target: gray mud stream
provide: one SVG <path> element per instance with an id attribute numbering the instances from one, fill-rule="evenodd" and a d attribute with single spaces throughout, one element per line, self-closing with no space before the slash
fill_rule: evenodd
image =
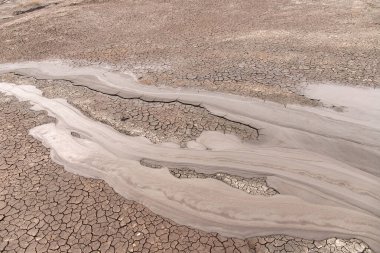
<path id="1" fill-rule="evenodd" d="M 179 101 L 202 106 L 214 114 L 259 128 L 259 142 L 251 144 L 241 142 L 237 137 L 216 132 L 203 132 L 196 142 L 196 149 L 179 147 L 168 143 L 154 144 L 144 138 L 124 135 L 106 125 L 88 118 L 64 100 L 46 98 L 33 86 L 19 86 L 9 83 L 0 83 L 0 91 L 31 102 L 36 110 L 44 110 L 57 119 L 57 123 L 42 125 L 30 130 L 30 134 L 50 148 L 52 159 L 73 173 L 103 179 L 125 197 L 142 203 L 155 212 L 179 223 L 229 236 L 246 237 L 274 234 L 284 234 L 312 239 L 322 239 L 335 236 L 346 238 L 356 237 L 365 241 L 375 250 L 380 248 L 380 92 L 376 90 L 326 85 L 309 85 L 305 91 L 306 95 L 320 99 L 324 103 L 343 108 L 341 112 L 325 108 L 307 108 L 294 105 L 285 106 L 255 99 L 217 93 L 141 86 L 129 74 L 119 74 L 107 69 L 91 68 L 73 68 L 59 62 L 0 64 L 0 73 L 13 72 L 40 78 L 58 78 L 73 81 L 75 85 L 83 85 L 95 90 L 128 98 L 139 97 L 154 101 Z M 221 172 L 244 177 L 262 176 L 267 178 L 268 185 L 280 193 L 269 197 L 248 194 L 211 178 L 182 180 L 171 175 L 165 164 L 199 170 L 209 174 Z M 158 168 L 151 168 L 140 164 L 141 159 L 158 161 L 165 166 Z M 72 136 L 72 132 L 78 133 L 80 137 Z"/>

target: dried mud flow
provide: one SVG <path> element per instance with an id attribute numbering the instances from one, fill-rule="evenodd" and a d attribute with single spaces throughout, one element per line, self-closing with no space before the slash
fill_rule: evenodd
<path id="1" fill-rule="evenodd" d="M 85 87 L 74 86 L 69 80 L 48 80 L 44 79 L 40 80 L 30 77 L 9 73 L 0 76 L 0 81 L 20 84 L 33 85 L 42 90 L 45 97 L 53 98 L 63 98 L 80 110 L 85 114 L 94 119 L 110 125 L 119 131 L 129 135 L 133 135 L 144 136 L 154 143 L 171 142 L 186 146 L 187 142 L 195 140 L 204 131 L 218 131 L 229 134 L 234 134 L 246 141 L 256 141 L 259 136 L 258 130 L 253 127 L 236 122 L 230 121 L 222 117 L 214 115 L 202 107 L 178 102 L 170 102 L 166 103 L 145 101 L 141 99 L 127 99 L 117 96 L 112 96 L 95 91 Z"/>
<path id="2" fill-rule="evenodd" d="M 301 83 L 332 82 L 355 86 L 379 87 L 380 79 L 379 63 L 380 55 L 380 39 L 379 30 L 380 0 L 328 0 L 324 1 L 300 0 L 210 1 L 197 0 L 184 2 L 171 0 L 148 1 L 114 0 L 41 0 L 37 1 L 7 0 L 0 2 L 0 40 L 1 44 L 0 63 L 35 60 L 56 59 L 74 60 L 82 65 L 111 65 L 120 70 L 132 71 L 142 83 L 149 85 L 163 85 L 173 87 L 187 87 L 257 97 L 284 103 L 316 104 L 300 94 Z"/>
<path id="3" fill-rule="evenodd" d="M 31 102 L 34 110 L 45 110 L 58 121 L 31 128 L 29 133 L 51 149 L 51 156 L 54 161 L 64 166 L 66 170 L 84 176 L 103 179 L 117 192 L 128 199 L 144 204 L 155 213 L 169 218 L 175 222 L 209 232 L 216 232 L 227 237 L 250 238 L 243 241 L 247 250 L 262 252 L 315 250 L 313 251 L 359 252 L 370 251 L 367 245 L 376 250 L 379 245 L 379 173 L 377 165 L 380 159 L 379 142 L 380 138 L 379 121 L 376 117 L 380 94 L 377 90 L 330 86 L 310 86 L 304 93 L 311 97 L 316 96 L 325 107 L 282 106 L 278 104 L 226 94 L 141 86 L 129 75 L 99 68 L 74 68 L 59 62 L 49 62 L 6 64 L 0 65 L 1 84 L 0 91 Z M 75 97 L 63 87 L 62 80 L 70 83 L 70 89 L 84 95 L 82 100 L 92 100 L 85 92 L 101 93 L 104 102 L 116 96 L 120 103 L 129 103 L 139 99 L 144 102 L 143 108 L 155 103 L 160 104 L 177 103 L 170 109 L 175 110 L 184 106 L 194 106 L 208 116 L 210 121 L 223 119 L 224 124 L 236 127 L 229 135 L 219 131 L 204 130 L 199 135 L 189 138 L 181 148 L 180 142 L 150 141 L 148 137 L 127 135 L 111 121 L 103 123 L 97 122 L 99 111 L 83 114 L 84 106 L 75 103 Z M 239 135 L 239 128 L 258 130 L 258 139 L 242 141 Z M 335 88 L 347 99 L 335 99 L 330 96 Z M 364 100 L 354 102 L 349 99 L 351 93 Z M 103 115 L 113 114 L 109 107 L 104 107 Z M 159 111 L 153 111 L 151 115 L 160 115 Z M 184 120 L 192 121 L 191 117 L 184 116 Z M 38 87 L 26 85 L 26 81 Z M 300 124 L 307 121 L 310 125 Z"/>
<path id="4" fill-rule="evenodd" d="M 217 0 L 0 0 L 0 252 L 14 253 L 23 252 L 147 252 L 364 253 L 380 252 L 380 5 L 380 0 Z"/>
<path id="5" fill-rule="evenodd" d="M 63 167 L 51 161 L 49 157 L 49 150 L 39 141 L 28 134 L 28 130 L 39 125 L 54 122 L 53 118 L 47 116 L 46 112 L 30 110 L 31 105 L 27 102 L 20 102 L 13 97 L 0 95 L 0 151 L 1 155 L 0 162 L 1 175 L 0 188 L 0 252 L 7 252 L 164 252 L 207 252 L 225 249 L 231 252 L 248 252 L 248 247 L 245 240 L 226 238 L 215 233 L 210 234 L 173 223 L 169 220 L 156 215 L 140 204 L 126 199 L 116 193 L 102 180 L 85 178 L 65 171 Z M 350 244 L 360 246 L 360 242 L 349 242 Z"/>
<path id="6" fill-rule="evenodd" d="M 1 154 L 0 165 L 1 173 L 0 190 L 0 252 L 7 252 L 199 252 L 249 252 L 253 250 L 260 252 L 271 252 L 284 249 L 288 252 L 302 252 L 308 250 L 321 251 L 342 251 L 346 249 L 350 252 L 371 252 L 366 244 L 357 240 L 345 240 L 333 238 L 328 240 L 312 241 L 286 236 L 274 236 L 245 240 L 224 237 L 215 233 L 206 233 L 180 225 L 154 214 L 146 208 L 136 202 L 127 200 L 116 193 L 104 181 L 86 178 L 67 172 L 60 166 L 51 161 L 48 150 L 37 140 L 28 134 L 28 130 L 39 125 L 55 121 L 44 112 L 31 111 L 29 102 L 20 102 L 13 97 L 0 94 L 0 150 Z"/>

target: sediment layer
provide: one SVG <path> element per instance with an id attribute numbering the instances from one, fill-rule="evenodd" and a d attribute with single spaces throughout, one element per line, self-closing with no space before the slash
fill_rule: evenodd
<path id="1" fill-rule="evenodd" d="M 111 126 L 119 131 L 129 135 L 140 136 L 144 136 L 154 143 L 169 142 L 177 143 L 184 147 L 186 146 L 187 142 L 194 140 L 204 131 L 218 131 L 229 134 L 233 134 L 246 141 L 255 141 L 259 136 L 258 129 L 253 127 L 236 122 L 230 121 L 220 116 L 213 115 L 208 111 L 202 107 L 176 102 L 170 102 L 166 103 L 158 102 L 146 101 L 139 99 L 128 99 L 101 93 L 82 86 L 75 86 L 72 82 L 65 80 L 52 80 L 44 79 L 38 80 L 32 77 L 26 77 L 9 73 L 0 76 L 0 81 L 21 84 L 27 84 L 35 86 L 43 91 L 43 95 L 49 98 L 62 98 L 67 100 L 71 104 L 82 111 L 86 115 L 98 121 L 102 122 Z"/>
<path id="2" fill-rule="evenodd" d="M 12 252 L 89 252 L 93 251 L 104 252 L 158 252 L 162 251 L 181 252 L 207 252 L 224 249 L 229 251 L 246 252 L 250 250 L 247 242 L 241 239 L 224 237 L 215 233 L 207 233 L 181 225 L 155 214 L 141 204 L 127 199 L 119 195 L 103 180 L 82 177 L 65 171 L 63 167 L 53 162 L 49 156 L 50 151 L 28 133 L 30 129 L 42 124 L 53 123 L 54 119 L 48 116 L 46 112 L 30 110 L 30 102 L 19 102 L 16 98 L 0 93 L 0 251 L 5 253 Z"/>
<path id="3" fill-rule="evenodd" d="M 248 193 L 248 194 L 266 196 L 271 196 L 279 193 L 275 190 L 267 185 L 265 177 L 245 178 L 240 176 L 230 175 L 226 173 L 216 173 L 212 174 L 200 173 L 190 169 L 182 168 L 171 168 L 169 170 L 171 174 L 178 178 L 184 179 L 199 178 L 204 178 L 202 179 L 210 178 L 218 180 L 225 183 L 230 186 Z"/>
<path id="4" fill-rule="evenodd" d="M 222 252 L 233 252 L 266 251 L 284 250 L 288 252 L 301 252 L 305 250 L 339 252 L 368 253 L 372 252 L 366 244 L 356 239 L 347 240 L 334 238 L 318 241 L 313 241 L 281 235 L 254 238 L 243 240 L 235 238 L 227 238 L 214 233 L 207 233 L 176 224 L 169 220 L 156 215 L 138 203 L 126 199 L 116 193 L 102 180 L 86 178 L 64 171 L 62 167 L 51 161 L 48 150 L 38 141 L 28 134 L 28 130 L 38 125 L 54 122 L 53 118 L 47 116 L 46 112 L 29 110 L 31 105 L 27 102 L 18 102 L 15 98 L 0 94 L 0 164 L 1 176 L 0 209 L 0 251 L 5 252 L 15 252 L 33 251 L 38 252 L 59 251 L 63 252 L 74 251 L 130 251 L 154 252 L 162 250 L 176 252 L 207 252 L 211 251 Z"/>
<path id="5" fill-rule="evenodd" d="M 348 112 L 341 113 L 324 109 L 311 109 L 294 106 L 285 108 L 275 104 L 232 96 L 183 90 L 177 91 L 138 86 L 133 80 L 105 71 L 98 74 L 93 70 L 74 70 L 61 65 L 57 71 L 50 63 L 40 63 L 38 68 L 33 64 L 1 66 L 1 72 L 17 71 L 41 78 L 64 78 L 103 92 L 116 94 L 123 97 L 140 97 L 155 101 L 179 101 L 191 104 L 200 104 L 214 114 L 221 115 L 231 120 L 258 127 L 264 136 L 258 144 L 242 143 L 237 137 L 214 132 L 203 132 L 195 141 L 203 150 L 191 148 L 185 149 L 170 145 L 156 145 L 141 137 L 126 136 L 104 125 L 87 118 L 77 110 L 62 100 L 44 98 L 38 90 L 29 86 L 18 86 L 2 83 L 1 90 L 36 104 L 35 108 L 46 110 L 57 119 L 57 124 L 42 125 L 31 130 L 31 134 L 45 143 L 52 151 L 52 157 L 70 171 L 87 176 L 104 178 L 116 191 L 129 198 L 138 200 L 159 214 L 165 215 L 180 223 L 233 236 L 248 237 L 269 234 L 286 234 L 312 239 L 322 239 L 335 236 L 363 239 L 374 248 L 379 247 L 379 196 L 377 191 L 379 187 L 378 170 L 375 164 L 379 164 L 379 128 L 372 122 L 366 123 L 364 114 L 358 119 L 353 117 L 355 103 L 343 104 Z M 282 193 L 268 198 L 250 195 L 211 179 L 178 180 L 165 169 L 154 169 L 141 166 L 139 162 L 143 158 L 194 168 L 200 168 L 210 174 L 220 172 L 246 177 L 265 176 L 270 185 Z M 79 134 L 81 138 L 71 136 L 73 131 Z M 368 107 L 368 115 L 374 112 L 372 107 Z M 246 208 L 241 210 L 242 202 Z"/>
<path id="6" fill-rule="evenodd" d="M 379 0 L 326 1 L 302 0 L 275 1 L 263 0 L 234 2 L 223 0 L 217 2 L 196 0 L 191 2 L 167 1 L 140 2 L 117 0 L 38 0 L 41 5 L 56 3 L 35 11 L 15 16 L 15 12 L 24 10 L 17 0 L 12 0 L 0 5 L 0 38 L 1 44 L 0 63 L 24 60 L 63 59 L 79 61 L 84 65 L 109 65 L 135 73 L 140 82 L 149 85 L 164 85 L 172 87 L 189 87 L 256 97 L 283 103 L 316 104 L 300 93 L 302 83 L 331 82 L 356 86 L 379 87 L 380 83 L 379 61 L 380 57 L 379 12 Z"/>

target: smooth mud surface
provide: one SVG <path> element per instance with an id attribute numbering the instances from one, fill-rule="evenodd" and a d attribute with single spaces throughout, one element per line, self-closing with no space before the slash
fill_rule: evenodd
<path id="1" fill-rule="evenodd" d="M 259 129 L 258 143 L 245 143 L 235 136 L 205 130 L 187 149 L 171 143 L 154 144 L 144 137 L 125 136 L 108 126 L 86 117 L 78 110 L 61 99 L 47 99 L 35 87 L 1 83 L 0 91 L 31 102 L 36 110 L 47 110 L 58 122 L 38 126 L 30 130 L 31 134 L 50 148 L 53 160 L 65 166 L 67 170 L 81 175 L 103 179 L 122 195 L 142 203 L 155 212 L 179 223 L 229 236 L 248 237 L 275 234 L 284 234 L 311 239 L 323 239 L 336 236 L 362 239 L 374 249 L 380 248 L 380 197 L 379 193 L 380 129 L 378 109 L 380 105 L 380 94 L 377 90 L 369 89 L 336 88 L 342 96 L 357 94 L 372 99 L 364 104 L 360 101 L 336 99 L 330 95 L 338 92 L 325 85 L 308 86 L 304 91 L 327 105 L 334 105 L 335 109 L 320 107 L 285 106 L 255 99 L 217 93 L 141 86 L 129 75 L 116 73 L 106 69 L 82 68 L 75 69 L 59 62 L 0 64 L 0 73 L 13 72 L 40 78 L 65 79 L 101 92 L 127 98 L 142 98 L 148 101 L 177 101 L 201 106 L 214 114 L 236 122 L 247 124 Z M 158 168 L 147 167 L 140 164 L 140 159 L 148 159 L 175 167 L 185 167 L 209 174 L 220 172 L 245 177 L 266 177 L 268 185 L 280 193 L 269 197 L 248 194 L 211 178 L 203 179 L 180 180 L 172 176 L 166 167 Z"/>

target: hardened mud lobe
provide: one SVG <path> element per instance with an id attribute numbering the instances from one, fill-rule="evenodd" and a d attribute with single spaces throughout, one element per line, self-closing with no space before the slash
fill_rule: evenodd
<path id="1" fill-rule="evenodd" d="M 208 233 L 177 224 L 153 213 L 140 204 L 123 198 L 101 180 L 86 178 L 65 171 L 63 167 L 51 161 L 48 148 L 28 134 L 28 130 L 38 125 L 55 122 L 45 112 L 30 110 L 31 105 L 27 102 L 19 102 L 13 97 L 0 94 L 0 244 L 0 252 L 7 252 L 127 252 L 249 252 L 253 250 L 260 252 L 275 252 L 283 250 L 294 253 L 294 249 L 311 250 L 318 252 L 372 252 L 365 243 L 355 239 L 347 240 L 333 238 L 321 241 L 313 241 L 284 236 L 271 236 L 244 240 L 224 237 L 216 233 Z"/>
<path id="2" fill-rule="evenodd" d="M 154 143 L 167 142 L 173 142 L 185 147 L 187 142 L 195 139 L 200 136 L 203 131 L 217 131 L 229 134 L 233 134 L 248 142 L 257 140 L 259 134 L 257 129 L 253 127 L 226 119 L 212 114 L 202 107 L 185 104 L 178 102 L 149 102 L 138 99 L 127 99 L 116 96 L 109 95 L 94 91 L 84 87 L 74 85 L 70 82 L 65 80 L 41 80 L 31 77 L 27 77 L 9 73 L 0 76 L 0 80 L 11 82 L 18 84 L 31 84 L 42 90 L 45 96 L 51 98 L 64 98 L 71 104 L 93 119 L 109 125 L 121 132 L 130 135 L 144 136 Z"/>

